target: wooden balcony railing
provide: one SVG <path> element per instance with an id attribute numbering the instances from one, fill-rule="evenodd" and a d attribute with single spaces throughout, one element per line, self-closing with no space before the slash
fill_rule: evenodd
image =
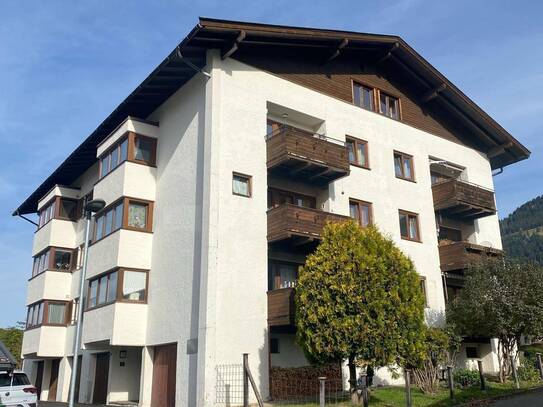
<path id="1" fill-rule="evenodd" d="M 432 189 L 434 205 L 435 210 L 441 212 L 446 216 L 469 220 L 491 215 L 496 213 L 494 196 L 494 192 L 490 190 L 477 185 L 456 179 L 450 179 L 433 185 Z"/>
<path id="2" fill-rule="evenodd" d="M 311 240 L 320 239 L 323 227 L 328 222 L 340 222 L 350 219 L 349 217 L 326 212 L 320 210 L 298 206 L 291 204 L 283 204 L 269 210 L 267 214 L 267 237 L 269 242 L 273 242 L 293 238 L 301 238 L 307 240 Z"/>
<path id="3" fill-rule="evenodd" d="M 294 288 L 282 288 L 284 289 L 279 289 L 268 291 L 267 295 L 268 299 L 268 322 L 269 326 L 291 326 L 295 324 Z"/>
<path id="4" fill-rule="evenodd" d="M 482 260 L 486 257 L 489 256 L 493 257 L 502 255 L 502 250 L 497 249 L 485 246 L 479 245 L 464 241 L 460 241 L 447 244 L 440 244 L 439 249 L 440 263 L 442 272 L 445 272 L 455 270 L 462 270 L 468 268 L 469 265 Z"/>
<path id="5" fill-rule="evenodd" d="M 272 173 L 285 176 L 317 185 L 323 186 L 341 177 L 348 175 L 350 170 L 345 144 L 341 141 L 310 133 L 290 126 L 282 126 L 267 137 L 267 168 Z"/>

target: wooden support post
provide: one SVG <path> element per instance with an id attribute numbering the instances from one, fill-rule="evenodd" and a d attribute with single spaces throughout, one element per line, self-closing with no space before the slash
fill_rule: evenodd
<path id="1" fill-rule="evenodd" d="M 447 366 L 448 384 L 450 394 L 450 398 L 453 399 L 454 399 L 454 385 L 452 368 L 451 366 Z"/>
<path id="2" fill-rule="evenodd" d="M 537 363 L 538 368 L 540 375 L 540 379 L 543 380 L 543 366 L 541 353 L 536 353 Z"/>
<path id="3" fill-rule="evenodd" d="M 520 389 L 520 385 L 519 380 L 517 373 L 517 371 L 514 360 L 514 358 L 511 354 L 510 359 L 511 367 L 513 376 L 515 383 L 515 387 L 518 389 Z"/>
<path id="4" fill-rule="evenodd" d="M 410 370 L 408 369 L 404 369 L 404 373 L 406 392 L 406 407 L 412 407 L 412 398 L 411 391 L 410 374 Z"/>
<path id="5" fill-rule="evenodd" d="M 486 384 L 483 369 L 482 361 L 480 360 L 478 360 L 478 367 L 480 379 L 480 386 L 481 390 L 485 391 L 486 389 Z"/>
<path id="6" fill-rule="evenodd" d="M 325 407 L 325 385 L 326 377 L 320 377 L 318 378 L 319 382 L 319 407 Z"/>
<path id="7" fill-rule="evenodd" d="M 244 407 L 248 407 L 249 405 L 249 382 L 247 370 L 248 364 L 248 354 L 244 352 L 243 357 L 243 405 Z"/>

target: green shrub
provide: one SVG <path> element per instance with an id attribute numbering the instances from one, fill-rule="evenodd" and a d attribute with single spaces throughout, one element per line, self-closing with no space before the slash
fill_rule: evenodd
<path id="1" fill-rule="evenodd" d="M 454 381 L 457 385 L 463 388 L 472 387 L 480 384 L 479 372 L 475 370 L 465 369 L 464 368 L 455 370 L 453 375 Z"/>
<path id="2" fill-rule="evenodd" d="M 535 381 L 539 380 L 540 376 L 538 371 L 532 362 L 528 360 L 521 360 L 521 364 L 518 368 L 518 376 L 519 380 L 524 381 Z"/>

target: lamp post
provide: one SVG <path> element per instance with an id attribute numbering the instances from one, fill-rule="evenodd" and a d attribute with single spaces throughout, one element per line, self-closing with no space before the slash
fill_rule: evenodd
<path id="1" fill-rule="evenodd" d="M 90 231 L 90 225 L 92 214 L 102 210 L 106 204 L 104 200 L 98 199 L 89 201 L 84 208 L 86 222 L 83 265 L 80 278 L 79 303 L 77 312 L 76 333 L 73 350 L 73 359 L 71 376 L 69 398 L 69 407 L 74 407 L 75 380 L 76 381 L 79 346 L 81 334 L 83 307 L 83 296 L 87 266 Z"/>

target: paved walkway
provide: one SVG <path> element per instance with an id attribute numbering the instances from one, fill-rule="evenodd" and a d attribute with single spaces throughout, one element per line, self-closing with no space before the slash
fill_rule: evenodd
<path id="1" fill-rule="evenodd" d="M 68 403 L 58 402 L 54 402 L 40 401 L 39 404 L 40 407 L 64 407 L 68 406 Z M 82 404 L 76 403 L 75 406 L 78 407 L 106 407 L 108 406 L 100 405 L 96 405 Z"/>
<path id="2" fill-rule="evenodd" d="M 511 398 L 500 400 L 490 405 L 493 407 L 543 407 L 543 390 L 537 391 L 521 395 L 515 396 Z"/>

